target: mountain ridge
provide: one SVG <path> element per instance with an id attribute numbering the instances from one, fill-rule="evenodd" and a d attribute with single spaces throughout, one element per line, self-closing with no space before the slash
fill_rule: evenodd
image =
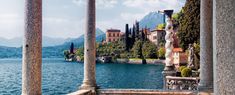
<path id="1" fill-rule="evenodd" d="M 147 28 L 145 27 L 150 28 L 151 31 L 155 29 L 156 29 L 157 25 L 164 23 L 165 23 L 164 18 L 164 14 L 163 14 L 156 12 L 151 12 L 149 13 L 142 18 L 139 23 L 140 23 L 140 28 Z"/>
<path id="2" fill-rule="evenodd" d="M 14 37 L 16 38 L 8 39 L 4 38 L 0 38 L 0 46 L 13 47 L 21 47 L 23 43 L 23 38 L 21 37 Z M 42 39 L 43 40 L 42 43 L 43 47 L 54 46 L 62 44 L 66 41 L 70 39 L 71 38 L 65 38 L 67 39 L 63 38 L 54 38 L 46 36 L 43 36 Z"/>

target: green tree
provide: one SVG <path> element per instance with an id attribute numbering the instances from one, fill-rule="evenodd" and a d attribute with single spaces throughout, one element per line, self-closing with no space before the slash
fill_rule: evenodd
<path id="1" fill-rule="evenodd" d="M 180 47 L 184 49 L 185 50 L 187 49 L 189 44 L 198 43 L 199 43 L 200 31 L 200 0 L 186 0 L 185 6 L 183 8 L 181 12 L 182 12 L 182 14 L 179 18 L 179 25 L 178 32 L 178 36 L 180 40 Z"/>
<path id="2" fill-rule="evenodd" d="M 84 56 L 84 47 L 80 47 L 82 48 L 78 48 L 75 54 L 78 56 Z"/>
<path id="3" fill-rule="evenodd" d="M 147 58 L 157 58 L 157 48 L 155 44 L 149 41 L 145 41 L 147 42 L 144 42 L 142 49 L 142 53 L 144 58 L 146 59 Z"/>
<path id="4" fill-rule="evenodd" d="M 129 25 L 127 24 L 126 23 L 125 30 L 126 28 L 125 33 L 125 47 L 126 51 L 129 51 L 130 47 L 129 45 L 130 45 L 129 31 Z"/>
<path id="5" fill-rule="evenodd" d="M 178 13 L 174 13 L 172 16 L 173 19 L 175 20 L 179 20 L 180 14 Z"/>
<path id="6" fill-rule="evenodd" d="M 142 41 L 141 40 L 137 40 L 134 44 L 132 49 L 133 57 L 136 58 L 142 58 Z"/>
<path id="7" fill-rule="evenodd" d="M 64 57 L 65 59 L 69 59 L 69 54 L 70 54 L 68 50 L 64 50 Z"/>
<path id="8" fill-rule="evenodd" d="M 70 48 L 70 53 L 74 54 L 74 43 L 71 43 Z"/>
<path id="9" fill-rule="evenodd" d="M 163 47 L 159 48 L 158 53 L 158 57 L 162 59 L 165 58 L 165 49 L 166 48 Z"/>
<path id="10" fill-rule="evenodd" d="M 181 76 L 184 77 L 190 77 L 192 74 L 192 70 L 190 68 L 186 67 L 187 68 L 183 68 L 183 70 L 181 72 Z"/>
<path id="11" fill-rule="evenodd" d="M 157 27 L 157 30 L 163 30 L 165 28 L 166 24 L 164 22 L 163 24 L 159 24 Z"/>

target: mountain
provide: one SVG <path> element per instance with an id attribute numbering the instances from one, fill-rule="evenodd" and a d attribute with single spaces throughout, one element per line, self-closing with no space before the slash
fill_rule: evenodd
<path id="1" fill-rule="evenodd" d="M 21 47 L 23 42 L 23 38 L 19 37 L 15 37 L 17 38 L 10 39 L 0 38 L 0 46 L 15 47 Z M 43 47 L 53 46 L 60 45 L 67 41 L 69 39 L 59 38 L 53 38 L 45 36 L 43 36 L 42 41 L 43 39 L 42 43 Z"/>
<path id="2" fill-rule="evenodd" d="M 156 29 L 157 25 L 160 24 L 164 23 L 165 22 L 164 19 L 164 15 L 160 13 L 156 12 L 150 12 L 150 13 L 146 15 L 143 19 L 140 20 L 140 28 L 146 28 L 146 27 L 151 29 L 149 30 L 153 30 Z"/>
<path id="3" fill-rule="evenodd" d="M 22 44 L 22 38 L 18 37 L 11 39 L 0 38 L 0 46 L 4 46 L 13 47 L 20 47 Z"/>
<path id="4" fill-rule="evenodd" d="M 53 46 L 60 45 L 67 41 L 67 39 L 63 38 L 53 38 L 45 36 L 43 36 L 43 37 L 42 41 L 43 39 L 42 43 L 43 47 Z"/>
<path id="5" fill-rule="evenodd" d="M 74 39 L 71 39 L 71 40 L 64 43 L 63 46 L 65 45 L 66 46 L 70 46 L 71 42 L 72 44 L 73 42 L 75 47 L 79 47 L 84 45 L 84 34 L 79 37 Z M 96 31 L 96 41 L 99 42 L 101 42 L 104 38 L 105 40 L 105 34 L 101 29 L 97 28 Z"/>
<path id="6" fill-rule="evenodd" d="M 22 48 L 18 47 L 20 48 L 14 47 L 12 47 L 0 46 L 0 58 L 20 58 L 22 55 Z"/>
<path id="7" fill-rule="evenodd" d="M 62 40 L 63 39 L 57 38 L 59 39 L 47 37 L 43 37 L 44 43 L 45 41 L 44 46 L 46 45 L 47 46 L 42 48 L 42 57 L 45 58 L 59 58 L 63 57 L 63 51 L 68 49 L 70 48 L 70 44 L 73 42 L 76 48 L 84 45 L 84 34 L 79 37 L 74 39 L 70 38 Z M 22 56 L 22 47 L 20 46 L 22 43 L 22 42 L 21 38 L 16 38 L 12 40 L 11 40 L 0 38 L 1 44 L 5 44 L 5 46 L 1 45 L 0 46 L 0 58 L 21 58 Z M 100 42 L 101 41 L 105 38 L 105 33 L 101 30 L 97 28 L 96 31 L 96 41 Z M 56 44 L 60 44 L 58 43 L 62 43 L 61 45 L 57 45 Z M 6 43 L 8 42 L 15 42 L 13 43 Z M 56 45 L 56 46 L 50 46 L 52 45 Z M 18 43 L 16 43 L 17 41 L 18 39 Z M 19 46 L 18 47 L 14 47 L 15 46 Z M 47 43 L 46 41 L 48 41 Z M 14 46 L 12 47 L 10 46 Z M 59 42 L 60 41 L 62 42 Z"/>

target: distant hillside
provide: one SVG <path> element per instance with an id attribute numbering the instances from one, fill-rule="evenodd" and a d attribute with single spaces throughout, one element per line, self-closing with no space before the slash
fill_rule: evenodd
<path id="1" fill-rule="evenodd" d="M 151 29 L 149 30 L 154 30 L 158 24 L 161 24 L 165 22 L 164 19 L 164 15 L 160 13 L 156 12 L 150 12 L 149 14 L 144 17 L 144 18 L 140 20 L 140 28 L 145 28 L 146 27 Z"/>
<path id="2" fill-rule="evenodd" d="M 0 58 L 20 58 L 22 55 L 22 48 L 10 47 L 0 46 Z"/>
<path id="3" fill-rule="evenodd" d="M 84 45 L 84 35 L 81 36 L 75 39 L 67 39 L 67 42 L 64 42 L 64 43 L 60 45 L 52 46 L 43 47 L 42 52 L 42 57 L 45 58 L 54 58 L 63 57 L 63 51 L 70 48 L 70 45 L 72 41 L 75 45 L 75 48 L 77 48 Z M 14 47 L 0 46 L 0 58 L 21 58 L 22 56 L 22 47 Z M 97 27 L 96 32 L 96 41 L 99 42 L 103 39 L 105 39 L 105 33 L 99 29 Z"/>
<path id="4" fill-rule="evenodd" d="M 23 39 L 19 37 L 11 39 L 0 38 L 0 46 L 4 46 L 13 47 L 18 47 L 22 46 L 22 41 Z"/>
<path id="5" fill-rule="evenodd" d="M 23 42 L 23 38 L 19 37 L 11 39 L 0 38 L 0 46 L 15 47 L 21 47 Z M 43 39 L 42 43 L 43 47 L 53 46 L 60 45 L 67 41 L 67 39 L 61 38 L 53 38 L 45 36 L 43 36 L 42 41 Z"/>
<path id="6" fill-rule="evenodd" d="M 22 58 L 22 47 L 10 47 L 0 46 L 0 58 Z M 42 57 L 45 58 L 56 58 L 63 57 L 63 51 L 65 48 L 66 47 L 55 46 L 53 47 L 43 47 L 42 52 Z"/>
<path id="7" fill-rule="evenodd" d="M 74 43 L 75 47 L 79 47 L 84 45 L 84 34 L 79 37 L 74 39 L 71 39 L 71 40 L 64 43 L 63 46 L 66 45 L 66 46 L 70 46 L 71 43 Z M 96 40 L 97 42 L 101 42 L 103 38 L 104 40 L 105 38 L 105 34 L 101 29 L 97 28 L 96 31 Z"/>

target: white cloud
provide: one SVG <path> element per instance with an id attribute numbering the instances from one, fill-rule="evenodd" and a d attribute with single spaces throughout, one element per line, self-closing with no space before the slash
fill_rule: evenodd
<path id="1" fill-rule="evenodd" d="M 65 18 L 61 18 L 53 17 L 46 17 L 42 20 L 45 21 L 47 23 L 53 23 L 51 22 L 56 23 L 64 23 L 69 22 L 69 20 Z"/>
<path id="2" fill-rule="evenodd" d="M 117 0 L 96 0 L 96 4 L 97 8 L 101 9 L 110 8 L 114 7 L 118 2 Z M 73 0 L 73 4 L 74 3 L 79 6 L 83 6 L 87 3 L 84 2 L 87 0 Z"/>
<path id="3" fill-rule="evenodd" d="M 183 4 L 185 0 L 96 0 L 97 8 L 97 28 L 104 30 L 111 28 L 116 28 L 121 30 L 125 29 L 125 24 L 128 23 L 131 25 L 135 20 L 139 20 L 145 16 L 148 13 L 152 11 L 156 11 L 164 9 L 175 9 L 179 10 L 184 4 Z M 84 10 L 87 0 L 60 0 L 60 2 L 53 3 L 58 0 L 46 0 L 43 4 L 43 35 L 51 37 L 61 37 L 65 38 L 70 37 L 77 37 L 83 34 L 85 30 L 85 20 L 84 18 L 85 14 L 85 10 Z M 0 37 L 11 38 L 23 35 L 24 27 L 24 4 L 23 0 L 3 0 L 0 4 Z"/>
<path id="4" fill-rule="evenodd" d="M 181 0 L 126 0 L 123 2 L 123 6 L 124 5 L 131 8 L 136 8 L 141 9 L 145 11 L 155 11 L 167 9 L 175 9 L 175 10 L 177 13 L 182 6 L 183 6 L 182 2 L 179 1 Z"/>
<path id="5" fill-rule="evenodd" d="M 51 37 L 55 37 L 66 38 L 70 37 L 75 38 L 83 34 L 84 32 L 84 21 L 83 19 L 79 20 L 80 19 L 73 20 L 68 18 L 58 17 L 45 17 L 43 20 L 43 35 L 45 35 Z"/>
<path id="6" fill-rule="evenodd" d="M 85 1 L 83 0 L 73 0 L 72 2 L 77 5 L 80 6 L 80 5 L 84 5 L 85 3 Z"/>
<path id="7" fill-rule="evenodd" d="M 98 8 L 112 8 L 113 7 L 118 3 L 117 0 L 97 0 L 97 4 Z"/>
<path id="8" fill-rule="evenodd" d="M 131 13 L 121 13 L 121 15 L 120 15 L 123 20 L 132 20 L 132 21 L 136 20 L 140 20 L 147 14 L 143 13 L 135 13 L 137 14 Z"/>
<path id="9" fill-rule="evenodd" d="M 124 23 L 123 25 L 123 21 L 117 18 L 118 19 L 109 20 L 101 21 L 97 21 L 97 28 L 99 28 L 105 32 L 106 32 L 107 29 L 112 29 L 110 28 L 115 29 L 120 29 L 122 32 L 123 30 L 122 29 L 124 29 L 125 25 Z"/>
<path id="10" fill-rule="evenodd" d="M 21 36 L 23 32 L 23 27 L 24 29 L 23 25 L 24 25 L 23 17 L 20 16 L 20 15 L 12 13 L 6 13 L 4 14 L 0 14 L 0 37 L 9 38 L 7 39 L 12 38 L 13 38 L 17 36 L 17 37 Z"/>

